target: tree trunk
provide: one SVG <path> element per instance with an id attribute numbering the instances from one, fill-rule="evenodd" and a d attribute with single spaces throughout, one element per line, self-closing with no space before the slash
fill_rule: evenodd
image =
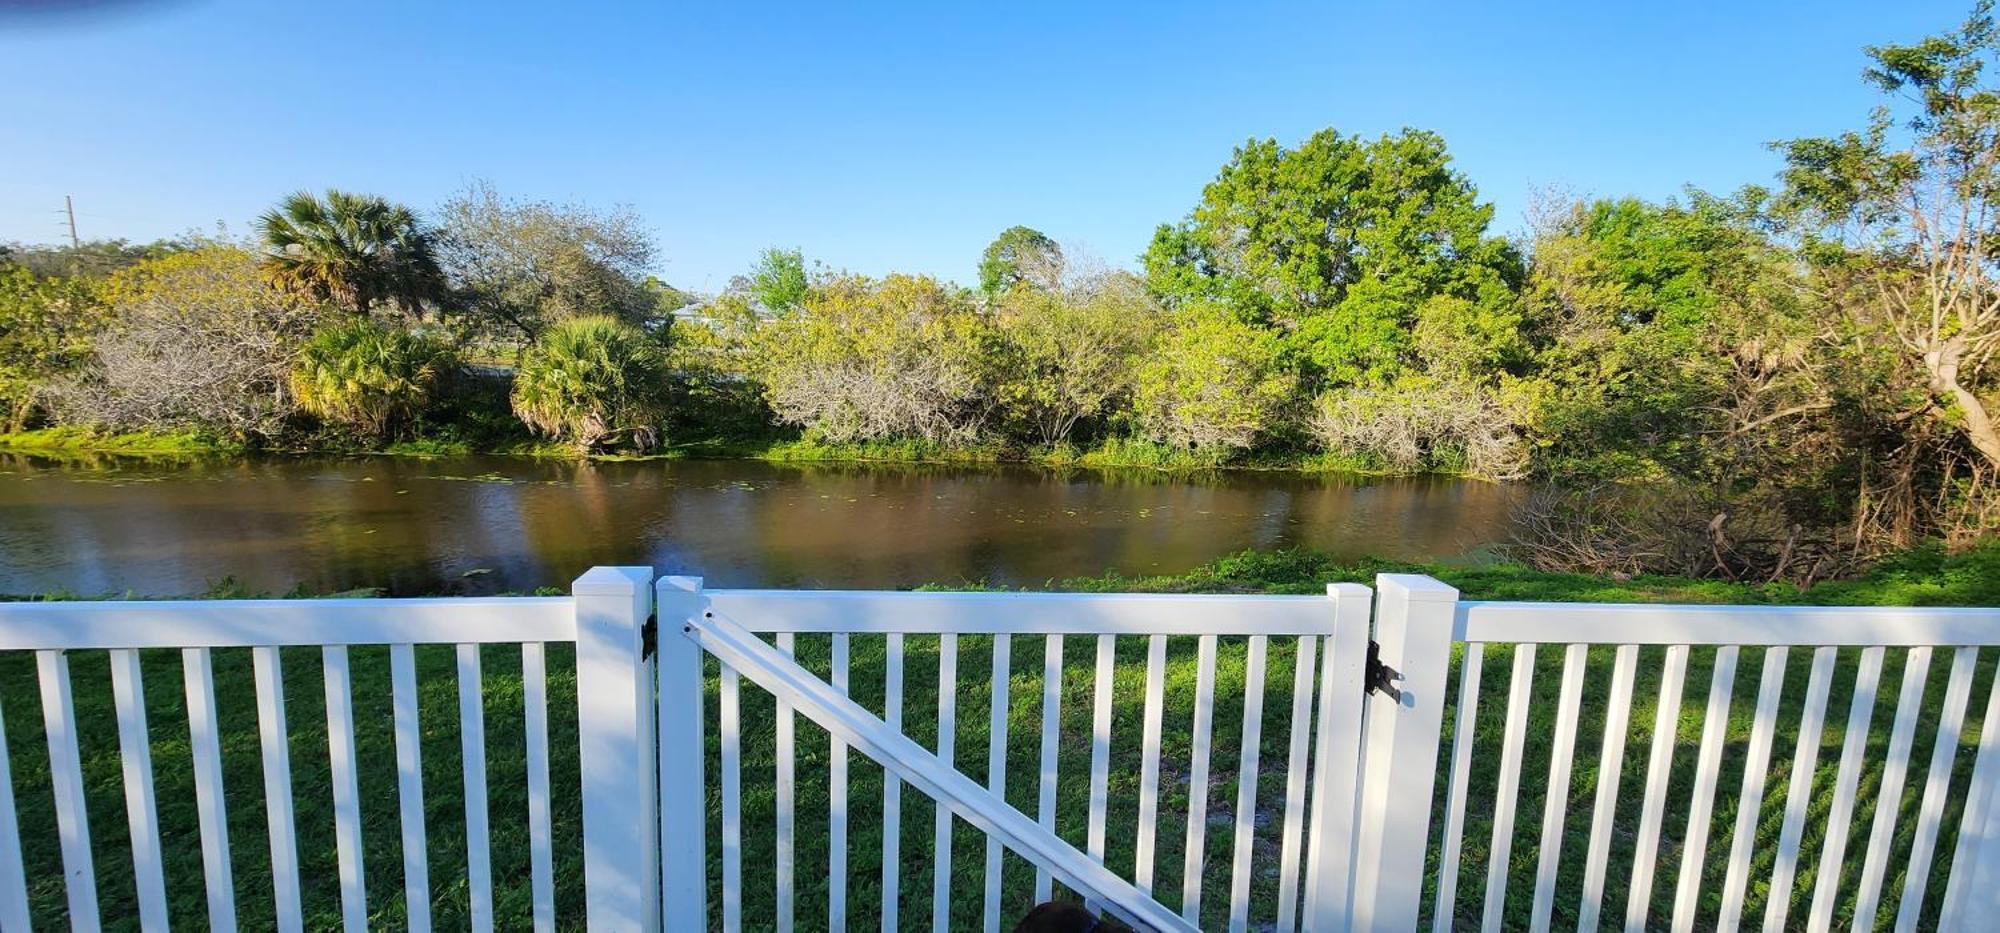
<path id="1" fill-rule="evenodd" d="M 1978 451 L 1991 466 L 2000 467 L 2000 431 L 1983 401 L 1972 391 L 1959 382 L 1959 369 L 1964 346 L 1962 338 L 1953 337 L 1924 354 L 1924 360 L 1929 372 L 1932 388 L 1936 393 L 1948 396 L 1956 403 L 1962 422 L 1959 426 Z"/>

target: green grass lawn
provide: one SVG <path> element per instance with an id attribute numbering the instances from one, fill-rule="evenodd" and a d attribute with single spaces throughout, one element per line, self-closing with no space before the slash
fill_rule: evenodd
<path id="1" fill-rule="evenodd" d="M 1473 598 L 1967 604 L 2000 604 L 2000 548 L 1957 555 L 1919 552 L 1860 580 L 1799 591 L 1665 579 L 1622 581 L 1535 574 L 1513 567 L 1431 568 Z M 503 929 L 525 924 L 530 906 L 519 650 L 500 645 L 483 656 L 495 906 Z M 468 923 L 455 669 L 450 649 L 418 649 L 433 915 L 441 929 Z M 401 927 L 404 909 L 387 649 L 351 651 L 370 916 L 378 927 Z M 214 652 L 239 920 L 247 930 L 270 926 L 271 906 L 261 768 L 248 649 Z M 206 915 L 179 658 L 174 651 L 143 654 L 171 910 L 176 923 L 199 926 Z M 335 926 L 339 916 L 319 651 L 284 652 L 294 788 L 308 927 Z M 136 927 L 116 728 L 104 653 L 71 654 L 102 915 L 111 928 Z M 66 911 L 33 657 L 0 654 L 0 688 L 36 924 L 59 925 Z M 1203 927 L 1222 926 L 1227 914 L 1242 713 L 1245 639 L 1223 639 L 1218 669 L 1203 889 Z M 1274 920 L 1294 653 L 1292 639 L 1273 639 L 1267 672 L 1253 845 L 1252 926 Z M 1170 908 L 1181 903 L 1196 639 L 1170 638 L 1155 889 Z M 1487 648 L 1455 918 L 1476 924 L 1483 898 L 1512 649 Z M 555 868 L 560 923 L 580 926 L 582 878 L 572 653 L 559 645 L 549 652 Z M 763 927 L 775 903 L 772 700 L 748 684 L 744 691 L 745 925 Z M 1527 923 L 1563 652 L 1550 645 L 1538 651 L 1505 913 L 1510 927 Z M 1176 578 L 1069 580 L 1067 589 L 1181 591 L 1315 591 L 1327 580 L 1365 578 L 1385 565 L 1341 566 L 1315 555 L 1289 552 L 1235 557 Z M 1136 837 L 1145 638 L 1119 640 L 1107 863 L 1129 876 Z M 1556 902 L 1556 925 L 1574 924 L 1611 666 L 1608 647 L 1590 653 Z M 797 917 L 800 930 L 826 925 L 826 735 L 801 718 L 798 730 Z M 1639 667 L 1607 883 L 1605 917 L 1622 919 L 1657 698 L 1661 650 L 1647 649 Z M 1085 836 L 1094 638 L 1066 639 L 1057 832 L 1080 846 Z M 1651 923 L 1664 927 L 1671 909 L 1713 651 L 1695 650 L 1686 678 Z M 1032 816 L 1037 795 L 1043 639 L 1014 637 L 1008 711 L 1008 801 Z M 1732 716 L 1704 875 L 1701 926 L 1714 922 L 1763 652 L 1746 648 L 1738 663 Z M 857 929 L 879 926 L 882 769 L 852 755 L 847 919 Z M 1811 652 L 1791 652 L 1746 915 L 1761 920 Z M 1809 903 L 1858 652 L 1844 649 L 1833 685 L 1791 919 L 1802 924 Z M 972 778 L 986 779 L 992 638 L 960 638 L 955 763 Z M 1904 661 L 1889 653 L 1845 865 L 1840 921 L 1850 917 Z M 1891 919 L 1923 789 L 1950 653 L 1933 658 L 1880 915 Z M 928 922 L 932 888 L 932 803 L 906 789 L 901 822 L 900 913 L 905 926 Z M 905 731 L 926 746 L 936 741 L 936 637 L 906 640 Z M 1994 663 L 1991 651 L 1980 663 L 1933 873 L 1932 900 L 1940 894 Z M 977 924 L 984 884 L 984 838 L 960 822 L 953 841 L 953 926 Z M 883 638 L 854 638 L 851 692 L 865 707 L 881 710 Z M 1003 875 L 1007 917 L 1024 911 L 1032 897 L 1033 868 L 1009 855 Z M 826 671 L 828 639 L 800 636 L 799 657 L 810 669 Z M 710 663 L 710 775 L 715 763 L 714 664 Z M 718 802 L 711 792 L 711 861 L 719 858 Z M 1433 875 L 1445 797 L 1440 790 L 1433 827 Z M 1449 736 L 1440 756 L 1440 789 L 1450 758 Z M 719 899 L 719 871 L 710 871 L 711 894 Z"/>

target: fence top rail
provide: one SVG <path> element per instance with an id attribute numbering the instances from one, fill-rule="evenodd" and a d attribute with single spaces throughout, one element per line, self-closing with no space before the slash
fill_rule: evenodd
<path id="1" fill-rule="evenodd" d="M 509 643 L 575 640 L 574 602 L 568 597 L 449 597 L 412 599 L 365 598 L 361 599 L 122 601 L 0 603 L 0 650 L 296 646 L 321 645 Z"/>
<path id="2" fill-rule="evenodd" d="M 1454 637 L 1458 641 L 1489 643 L 1576 643 L 1678 645 L 1861 646 L 2000 646 L 2000 608 L 1937 608 L 1624 604 L 1464 601 L 1457 604 Z"/>
<path id="3" fill-rule="evenodd" d="M 748 590 L 704 590 L 704 609 L 758 633 L 1049 634 L 1083 634 L 1330 635 L 1335 629 L 1334 603 L 1342 599 L 1368 600 L 1367 587 L 1335 586 L 1328 595 L 1094 594 L 1022 592 L 939 592 Z"/>

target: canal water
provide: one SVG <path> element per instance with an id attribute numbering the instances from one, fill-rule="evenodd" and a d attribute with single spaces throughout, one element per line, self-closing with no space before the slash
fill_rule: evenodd
<path id="1" fill-rule="evenodd" d="M 375 586 L 396 594 L 517 592 L 562 585 L 593 564 L 645 563 L 667 572 L 701 574 L 714 586 L 905 587 L 927 583 L 1025 586 L 1110 571 L 1131 575 L 1175 573 L 1242 549 L 1307 546 L 1350 557 L 1462 559 L 1505 539 L 1515 487 L 1440 478 L 1373 479 L 1278 472 L 1230 471 L 1188 479 L 1149 472 L 1055 471 L 1029 467 L 779 464 L 758 461 L 576 462 L 493 457 L 426 459 L 375 457 L 76 461 L 0 455 L 0 593 L 199 595 L 231 580 L 241 591 L 322 593 Z"/>

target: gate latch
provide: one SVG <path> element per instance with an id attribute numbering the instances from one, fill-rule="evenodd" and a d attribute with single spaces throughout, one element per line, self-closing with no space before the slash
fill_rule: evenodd
<path id="1" fill-rule="evenodd" d="M 658 629 L 657 616 L 648 618 L 641 628 L 641 660 L 651 658 L 657 649 Z"/>
<path id="2" fill-rule="evenodd" d="M 1403 696 L 1402 691 L 1393 682 L 1403 680 L 1403 675 L 1379 661 L 1379 644 L 1371 639 L 1368 644 L 1367 662 L 1364 678 L 1364 696 L 1369 693 L 1380 692 L 1400 703 Z"/>

